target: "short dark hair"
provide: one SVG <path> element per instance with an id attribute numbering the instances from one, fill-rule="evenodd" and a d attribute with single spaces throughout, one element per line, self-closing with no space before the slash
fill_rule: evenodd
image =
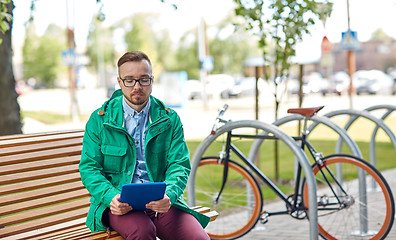
<path id="1" fill-rule="evenodd" d="M 146 59 L 151 66 L 151 62 L 148 56 L 144 53 L 140 51 L 129 51 L 131 52 L 126 52 L 118 61 L 117 66 L 119 67 L 126 62 L 131 62 L 129 61 L 136 62 L 141 61 Z"/>

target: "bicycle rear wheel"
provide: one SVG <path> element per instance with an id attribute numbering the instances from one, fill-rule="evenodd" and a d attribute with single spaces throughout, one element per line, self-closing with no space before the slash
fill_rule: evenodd
<path id="1" fill-rule="evenodd" d="M 314 164 L 313 169 L 317 183 L 318 193 L 318 226 L 320 234 L 327 239 L 384 239 L 388 234 L 392 226 L 395 214 L 394 201 L 390 188 L 386 181 L 380 172 L 367 162 L 359 158 L 349 155 L 338 154 L 325 157 L 321 165 Z M 308 207 L 308 190 L 306 182 L 304 185 L 304 203 Z M 377 188 L 373 190 L 369 188 L 371 181 L 375 181 Z M 342 186 L 342 190 L 337 183 L 337 181 Z"/>
<path id="2" fill-rule="evenodd" d="M 219 214 L 216 220 L 210 223 L 205 229 L 212 239 L 234 239 L 242 236 L 251 230 L 255 225 L 259 218 L 262 206 L 262 198 L 261 191 L 256 181 L 248 171 L 239 164 L 230 160 L 228 164 L 228 175 L 226 184 L 218 200 L 216 201 L 217 197 L 222 185 L 224 164 L 219 162 L 219 157 L 206 157 L 201 160 L 197 169 L 195 179 L 196 205 L 208 206 L 212 210 L 216 210 Z"/>

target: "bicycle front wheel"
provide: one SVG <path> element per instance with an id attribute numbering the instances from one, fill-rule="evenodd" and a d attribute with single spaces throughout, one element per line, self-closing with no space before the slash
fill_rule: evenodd
<path id="1" fill-rule="evenodd" d="M 251 230 L 255 225 L 259 218 L 262 206 L 262 198 L 261 191 L 256 181 L 248 171 L 239 164 L 230 160 L 228 163 L 228 169 L 227 180 L 223 190 L 219 196 L 219 194 L 223 181 L 223 174 L 224 164 L 220 162 L 218 157 L 206 157 L 201 160 L 196 172 L 195 183 L 196 201 L 197 205 L 207 206 L 219 213 L 219 215 L 215 221 L 209 223 L 205 230 L 212 239 L 234 239 L 242 236 Z"/>
<path id="2" fill-rule="evenodd" d="M 367 162 L 354 156 L 341 154 L 327 156 L 322 160 L 322 164 L 315 164 L 313 168 L 318 190 L 318 226 L 320 234 L 327 239 L 385 239 L 389 232 L 392 226 L 395 214 L 393 197 L 389 186 L 380 172 Z M 304 186 L 304 203 L 308 207 L 308 192 L 307 183 Z M 373 180 L 377 187 L 373 190 Z"/>

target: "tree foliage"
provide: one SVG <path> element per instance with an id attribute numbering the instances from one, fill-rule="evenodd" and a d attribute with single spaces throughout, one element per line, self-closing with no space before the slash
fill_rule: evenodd
<path id="1" fill-rule="evenodd" d="M 217 27 L 217 31 L 213 39 L 209 39 L 209 52 L 214 60 L 214 66 L 213 73 L 216 74 L 224 73 L 235 74 L 241 74 L 243 71 L 243 62 L 250 57 L 258 54 L 259 53 L 256 40 L 251 34 L 244 30 L 236 27 L 231 23 L 236 22 L 236 17 L 234 14 L 230 14 L 220 22 Z"/>
<path id="2" fill-rule="evenodd" d="M 384 30 L 380 28 L 378 29 L 372 33 L 370 40 L 393 40 L 395 39 L 383 31 Z"/>
<path id="3" fill-rule="evenodd" d="M 199 79 L 200 64 L 198 54 L 198 44 L 196 35 L 192 32 L 188 32 L 180 39 L 178 48 L 176 49 L 175 56 L 175 62 L 178 64 L 174 64 L 170 69 L 172 71 L 186 71 L 188 75 L 189 79 Z"/>
<path id="4" fill-rule="evenodd" d="M 10 24 L 12 21 L 13 16 L 11 15 L 13 14 L 8 11 L 8 6 L 11 2 L 11 0 L 0 0 L 0 33 L 3 34 L 11 28 Z M 3 39 L 3 37 L 1 37 L 0 40 L 0 44 L 2 43 Z"/>
<path id="5" fill-rule="evenodd" d="M 105 65 L 101 67 L 107 68 L 107 66 L 114 66 L 114 60 L 115 56 L 114 51 L 114 46 L 112 37 L 113 35 L 113 29 L 103 26 L 103 22 L 99 20 L 101 16 L 97 15 L 93 17 L 90 27 L 87 40 L 87 54 L 90 59 L 90 66 L 97 70 L 99 69 L 99 65 L 101 64 Z"/>
<path id="6" fill-rule="evenodd" d="M 58 77 L 60 73 L 65 72 L 65 68 L 62 63 L 61 54 L 62 50 L 64 50 L 66 45 L 66 40 L 64 36 L 65 30 L 56 25 L 50 24 L 43 36 L 40 37 L 36 35 L 34 25 L 32 22 L 27 28 L 26 36 L 23 48 L 23 60 L 24 76 L 26 79 L 31 78 L 35 78 L 39 85 L 50 88 L 56 85 L 55 81 Z"/>
<path id="7" fill-rule="evenodd" d="M 274 66 L 272 76 L 285 75 L 291 64 L 291 56 L 295 56 L 295 47 L 298 41 L 301 41 L 304 35 L 310 33 L 308 28 L 315 23 L 315 20 L 323 19 L 331 13 L 332 4 L 326 1 L 325 3 L 312 0 L 271 0 L 267 1 L 261 0 L 233 0 L 237 5 L 235 11 L 237 15 L 243 17 L 246 21 L 242 24 L 247 30 L 252 32 L 259 37 L 259 45 L 263 50 L 263 56 L 265 60 Z M 269 44 L 272 48 L 268 48 Z"/>
<path id="8" fill-rule="evenodd" d="M 262 48 L 264 61 L 267 63 L 266 70 L 264 74 L 265 79 L 272 79 L 274 99 L 275 99 L 275 119 L 278 119 L 278 112 L 281 99 L 286 91 L 278 88 L 283 79 L 287 79 L 291 63 L 291 57 L 295 56 L 295 49 L 297 42 L 302 40 L 304 35 L 310 33 L 309 28 L 315 23 L 315 19 L 324 21 L 326 17 L 330 15 L 332 8 L 332 4 L 327 1 L 305 0 L 233 0 L 237 5 L 235 12 L 245 20 L 240 26 L 244 26 L 247 30 L 252 32 L 259 37 L 258 44 Z M 277 142 L 275 142 L 275 179 L 279 178 Z"/>

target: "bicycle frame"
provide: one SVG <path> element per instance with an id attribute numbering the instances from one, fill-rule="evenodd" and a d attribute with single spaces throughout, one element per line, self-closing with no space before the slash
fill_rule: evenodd
<path id="1" fill-rule="evenodd" d="M 292 205 L 288 199 L 288 198 L 273 182 L 254 165 L 254 163 L 250 162 L 246 156 L 231 142 L 232 138 L 236 138 L 259 139 L 271 139 L 276 140 L 277 138 L 272 136 L 264 135 L 258 135 L 238 134 L 234 134 L 230 131 L 231 132 L 227 132 L 227 138 L 224 157 L 219 159 L 224 162 L 224 172 L 228 169 L 227 165 L 229 158 L 229 153 L 231 149 L 252 171 L 272 189 L 272 191 L 276 193 L 278 197 L 282 199 L 290 210 L 294 211 L 297 210 L 307 210 L 305 209 L 298 209 L 296 200 Z M 287 214 L 291 211 L 287 210 L 284 210 L 286 211 L 268 212 L 268 215 L 272 215 Z M 223 181 L 222 186 L 217 198 L 218 199 L 227 180 L 226 172 L 223 176 Z M 300 181 L 298 181 L 298 185 L 300 185 Z"/>
<path id="2" fill-rule="evenodd" d="M 232 142 L 232 138 L 263 139 L 278 140 L 278 138 L 268 135 L 254 134 L 234 134 L 230 130 L 227 134 L 227 138 L 224 152 L 221 153 L 220 161 L 224 161 L 224 168 L 222 186 L 215 201 L 218 201 L 227 181 L 228 163 L 230 155 L 230 151 L 233 151 L 246 165 L 248 169 L 249 169 L 255 174 L 286 204 L 286 211 L 266 212 L 269 216 L 274 215 L 289 214 L 295 211 L 302 210 L 308 210 L 305 207 L 298 205 L 298 197 L 302 195 L 302 180 L 301 182 L 302 168 L 298 162 L 296 179 L 292 201 L 290 201 L 286 194 L 285 194 L 263 173 L 257 168 L 255 164 L 248 159 Z M 294 140 L 301 141 L 301 147 L 303 151 L 306 147 L 316 163 L 321 164 L 321 159 L 323 158 L 323 154 L 316 151 L 310 142 L 306 138 L 304 130 L 302 136 L 293 137 Z M 337 185 L 342 192 L 345 192 L 336 177 L 332 173 L 332 178 L 335 180 Z M 331 189 L 336 197 L 337 195 L 332 187 Z M 325 178 L 325 181 L 329 183 L 329 179 Z M 340 204 L 340 200 L 337 197 L 337 199 Z M 330 173 L 331 171 L 325 167 Z M 328 207 L 327 210 L 331 210 Z"/>

